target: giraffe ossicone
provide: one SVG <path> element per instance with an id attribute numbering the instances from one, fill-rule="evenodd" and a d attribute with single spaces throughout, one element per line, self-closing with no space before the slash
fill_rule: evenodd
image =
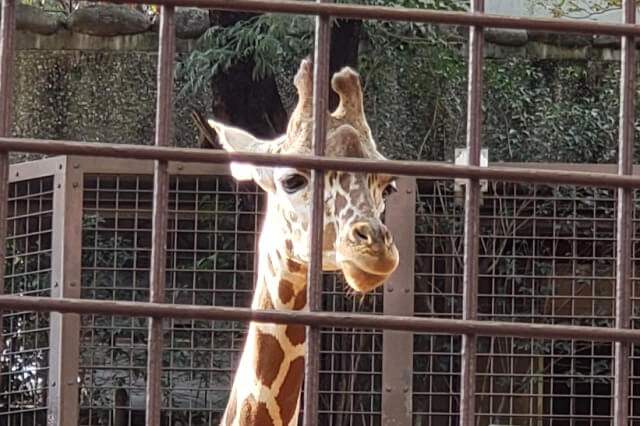
<path id="1" fill-rule="evenodd" d="M 387 195 L 395 190 L 395 176 L 375 173 L 326 171 L 325 177 L 323 247 L 323 271 L 341 270 L 349 286 L 355 291 L 365 293 L 381 285 L 398 265 L 398 252 L 389 231 L 381 219 Z M 307 268 L 309 259 L 310 171 L 286 167 L 263 167 L 246 164 L 232 164 L 232 174 L 239 180 L 252 179 L 267 192 L 267 208 L 258 246 L 258 271 L 252 307 L 256 309 L 306 310 Z M 251 323 L 227 407 L 220 425 L 229 426 L 296 426 L 304 372 L 305 326 Z M 345 68 L 332 76 L 331 87 L 340 97 L 339 107 L 328 116 L 325 156 L 375 159 L 384 159 L 377 149 L 364 113 L 363 96 L 358 74 L 350 68 Z M 313 70 L 311 61 L 303 60 L 294 80 L 299 99 L 289 121 L 286 134 L 273 140 L 260 140 L 243 130 L 212 120 L 207 122 L 217 134 L 221 145 L 228 151 L 286 154 L 311 154 Z"/>

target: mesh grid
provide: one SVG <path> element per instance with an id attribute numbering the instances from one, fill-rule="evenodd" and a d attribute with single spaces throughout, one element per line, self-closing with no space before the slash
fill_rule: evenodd
<path id="1" fill-rule="evenodd" d="M 375 426 L 381 424 L 382 353 L 382 330 L 369 330 L 333 327 L 322 330 L 321 336 L 319 424 L 330 426 Z M 383 313 L 383 293 L 380 288 L 365 296 L 345 296 L 347 286 L 342 277 L 337 274 L 325 274 L 323 293 L 323 310 L 333 312 L 354 312 Z"/>
<path id="2" fill-rule="evenodd" d="M 478 318 L 484 320 L 611 327 L 613 323 L 615 272 L 615 190 L 580 188 L 571 186 L 519 184 L 497 182 L 491 184 L 481 203 L 478 305 Z M 559 425 L 563 424 L 608 425 L 611 421 L 613 348 L 611 344 L 591 341 L 478 337 L 476 408 L 479 425 Z M 418 181 L 419 198 L 417 203 L 415 301 L 415 314 L 448 318 L 461 318 L 463 204 L 450 181 Z M 455 336 L 416 335 L 414 339 L 414 425 L 457 424 L 460 360 L 460 338 Z"/>
<path id="3" fill-rule="evenodd" d="M 262 198 L 253 185 L 238 185 L 229 176 L 189 177 L 177 176 L 171 180 L 167 264 L 167 301 L 171 303 L 226 306 L 249 306 L 253 281 L 253 262 L 256 227 L 262 208 Z M 85 180 L 84 207 L 83 282 L 82 297 L 115 300 L 148 300 L 152 190 L 151 176 L 86 175 Z M 245 328 L 243 324 L 228 321 L 166 320 L 163 387 L 164 420 L 171 424 L 197 425 L 216 423 L 224 410 L 231 379 L 243 340 Z M 142 318 L 95 316 L 84 315 L 82 324 L 81 353 L 82 384 L 81 424 L 96 425 L 117 421 L 133 425 L 144 421 L 147 320 Z"/>
<path id="4" fill-rule="evenodd" d="M 264 208 L 263 194 L 252 184 L 237 184 L 230 176 L 176 176 L 171 180 L 167 268 L 167 299 L 168 303 L 249 307 L 252 298 L 256 240 Z M 84 199 L 82 297 L 91 299 L 141 301 L 148 300 L 152 190 L 151 175 L 85 175 Z M 244 341 L 246 325 L 231 321 L 167 320 L 165 324 L 163 419 L 167 424 L 194 425 L 216 424 L 225 408 L 231 383 Z M 147 319 L 83 314 L 81 337 L 81 425 L 123 424 L 134 425 L 144 421 Z M 321 405 L 323 425 L 380 425 L 381 351 L 381 331 L 326 329 L 322 337 Z M 325 274 L 323 302 L 326 310 L 349 312 L 357 311 L 382 312 L 382 291 L 360 299 L 345 295 L 345 283 L 335 274 Z"/>
<path id="5" fill-rule="evenodd" d="M 0 424 L 6 425 L 37 426 L 46 424 L 46 412 L 49 365 L 49 314 L 32 312 L 6 312 L 2 314 L 3 324 L 3 340 L 4 346 L 1 361 L 0 381 L 1 385 L 0 404 Z M 5 267 L 5 293 L 34 296 L 50 296 L 51 277 L 53 176 L 11 183 L 9 187 L 8 212 L 7 259 Z"/>

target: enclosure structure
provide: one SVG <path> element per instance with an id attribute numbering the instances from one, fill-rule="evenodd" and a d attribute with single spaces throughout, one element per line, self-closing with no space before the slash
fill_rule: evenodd
<path id="1" fill-rule="evenodd" d="M 152 161 L 116 160 L 69 156 L 13 165 L 10 173 L 6 294 L 139 302 L 149 299 L 149 268 L 152 201 Z M 479 317 L 484 320 L 610 327 L 613 321 L 615 192 L 604 188 L 491 182 L 480 202 Z M 4 313 L 5 351 L 0 378 L 0 420 L 9 425 L 43 425 L 54 401 L 79 413 L 78 425 L 135 425 L 144 422 L 147 319 L 87 314 L 66 324 L 48 313 L 24 311 Z M 321 346 L 319 423 L 329 425 L 372 425 L 396 422 L 424 425 L 457 424 L 459 404 L 460 337 L 335 327 L 322 329 Z M 263 194 L 252 184 L 236 184 L 224 166 L 175 162 L 170 168 L 167 276 L 167 302 L 173 304 L 228 307 L 249 307 L 254 279 L 255 242 L 263 209 Z M 478 344 L 478 424 L 608 424 L 611 418 L 612 344 L 585 340 L 481 337 Z M 363 299 L 346 296 L 340 275 L 326 273 L 323 284 L 323 310 L 330 312 L 366 312 L 454 319 L 461 317 L 462 274 L 463 204 L 453 180 L 403 178 L 398 193 L 392 196 L 385 220 L 400 241 L 401 252 L 411 257 L 384 287 Z M 244 324 L 233 321 L 207 321 L 178 318 L 165 322 L 162 424 L 199 425 L 216 424 L 223 412 L 245 331 Z M 592 165 L 536 165 L 540 169 L 577 167 L 603 173 L 612 167 Z M 52 382 L 79 379 L 79 390 L 65 391 Z M 638 394 L 634 391 L 632 417 L 638 418 Z M 632 380 L 638 380 L 634 347 Z M 60 276 L 74 277 L 60 290 Z M 72 262 L 62 264 L 56 252 L 65 254 Z M 638 241 L 633 237 L 633 253 L 638 252 Z"/>
<path id="2" fill-rule="evenodd" d="M 540 414 L 547 404 L 555 407 L 559 396 L 545 389 L 545 382 L 524 380 L 524 400 L 506 394 L 497 369 L 506 369 L 503 377 L 532 377 L 533 366 L 540 371 L 580 364 L 566 354 L 586 351 L 612 364 L 608 403 L 591 402 L 601 391 L 588 387 L 590 413 L 583 413 L 585 390 L 577 387 L 572 377 L 567 394 L 573 401 L 559 424 L 607 424 L 626 425 L 630 420 L 630 381 L 632 345 L 640 336 L 631 326 L 633 269 L 633 189 L 640 186 L 640 179 L 632 175 L 633 115 L 635 67 L 633 37 L 640 35 L 640 28 L 634 27 L 635 1 L 624 2 L 626 25 L 600 24 L 483 16 L 481 0 L 472 1 L 472 14 L 300 2 L 172 0 L 172 4 L 195 5 L 247 11 L 317 14 L 315 105 L 325 106 L 329 16 L 449 23 L 470 25 L 468 132 L 469 166 L 389 161 L 373 161 L 204 152 L 166 148 L 170 126 L 171 63 L 173 56 L 173 6 L 163 6 L 160 33 L 159 77 L 156 148 L 0 138 L 0 172 L 8 177 L 8 151 L 155 159 L 152 199 L 149 268 L 149 302 L 123 302 L 66 298 L 78 295 L 79 276 L 52 276 L 52 297 L 1 296 L 0 305 L 5 309 L 44 312 L 57 311 L 33 332 L 49 329 L 57 341 L 81 325 L 76 314 L 149 317 L 145 413 L 147 425 L 161 424 L 163 406 L 161 389 L 164 318 L 299 322 L 309 326 L 304 420 L 307 425 L 318 424 L 319 326 L 361 327 L 411 331 L 428 335 L 412 343 L 423 352 L 417 375 L 423 390 L 412 404 L 423 403 L 418 416 L 406 417 L 407 389 L 396 393 L 381 421 L 385 424 L 441 424 L 440 412 L 452 413 L 452 422 L 470 426 L 479 421 L 495 422 L 489 416 L 505 414 L 501 407 L 524 406 L 525 418 L 536 424 L 557 424 L 556 420 Z M 392 308 L 394 315 L 341 315 L 318 313 L 320 298 L 309 292 L 311 313 L 264 312 L 237 308 L 187 306 L 165 304 L 166 258 L 162 246 L 167 239 L 169 182 L 169 161 L 224 163 L 232 160 L 244 160 L 263 165 L 288 165 L 319 170 L 376 171 L 404 175 L 466 178 L 464 201 L 456 209 L 435 201 L 443 191 L 437 184 L 417 184 L 425 200 L 433 199 L 425 217 L 455 216 L 452 228 L 446 223 L 427 225 L 421 232 L 425 249 L 433 254 L 424 264 L 433 281 L 415 293 L 425 305 L 454 319 L 434 318 L 429 311 L 420 311 L 429 317 L 408 317 L 398 305 Z M 622 36 L 621 113 L 618 174 L 488 167 L 485 171 L 478 167 L 481 142 L 482 26 L 540 29 Z M 577 190 L 567 206 L 574 216 L 569 227 L 545 225 L 547 210 L 532 210 L 533 223 L 502 226 L 512 234 L 497 245 L 482 245 L 480 178 L 513 182 L 535 182 L 532 192 L 517 185 L 492 187 L 510 197 L 513 208 L 531 209 L 522 201 L 529 199 L 544 206 L 550 190 L 534 186 L 542 183 L 614 188 L 605 193 L 592 189 L 587 192 L 594 205 L 582 206 L 583 190 Z M 15 1 L 4 0 L 0 36 L 0 135 L 8 135 L 12 42 Z M 77 413 L 56 397 L 77 391 L 76 379 L 64 363 L 50 362 L 48 387 L 50 410 L 47 421 L 53 424 L 75 424 Z M 520 233 L 547 233 L 553 230 L 546 242 L 535 246 L 531 260 L 520 259 L 513 247 Z M 596 240 L 601 228 L 616 258 L 592 244 L 590 257 L 583 254 L 584 247 L 567 243 L 567 231 L 574 237 Z M 556 323 L 568 313 L 589 313 L 586 327 Z M 75 246 L 51 247 L 52 264 L 81 261 L 61 254 Z M 549 277 L 559 281 L 568 277 L 565 268 L 570 268 L 572 277 L 548 303 Z M 451 360 L 440 367 L 445 374 L 435 374 L 429 352 L 435 348 Z M 456 377 L 459 391 L 447 396 L 438 389 L 445 376 Z M 310 262 L 310 288 L 318 289 L 320 275 L 318 262 Z M 556 324 L 535 325 L 529 312 L 540 310 Z M 48 186 L 35 184 L 35 195 L 46 212 Z M 506 263 L 488 261 L 489 268 L 481 272 L 486 253 L 510 257 Z M 7 209 L 5 203 L 0 204 L 0 240 L 5 239 Z M 496 362 L 509 346 L 522 352 L 505 363 Z M 602 209 L 607 212 L 609 226 L 615 213 L 615 232 L 600 227 Z M 525 294 L 501 295 L 500 287 L 515 285 Z M 9 199 L 8 178 L 0 180 L 0 199 Z M 533 344 L 553 339 L 576 341 L 570 345 Z M 316 225 L 322 212 L 317 196 L 312 207 Z M 442 256 L 442 243 L 456 248 L 455 256 Z M 383 336 L 383 344 L 392 344 L 408 335 Z M 314 140 L 324 141 L 324 126 L 317 125 Z M 554 206 L 551 222 L 567 222 Z M 315 108 L 316 123 L 324 123 L 324 108 Z M 602 283 L 613 290 L 601 294 L 594 292 Z M 552 359 L 540 361 L 539 352 L 551 351 Z M 488 302 L 487 294 L 500 294 L 497 302 Z M 583 227 L 587 213 L 596 225 Z M 583 278 L 593 283 L 587 291 L 582 289 Z M 596 306 L 595 300 L 606 301 L 602 313 Z M 452 361 L 459 351 L 459 374 Z M 316 189 L 322 174 L 318 172 L 312 180 Z M 609 414 L 601 416 L 602 406 L 609 404 Z M 46 268 L 46 261 L 40 260 L 36 272 Z M 82 208 L 67 208 L 73 214 L 81 214 Z M 603 346 L 580 342 L 613 342 Z M 592 377 L 599 367 L 589 363 Z M 315 144 L 315 155 L 322 155 L 320 145 Z M 433 333 L 445 336 L 441 345 Z M 46 234 L 44 225 L 33 232 Z M 570 287 L 572 293 L 564 295 L 563 287 Z M 406 416 L 386 418 L 392 412 Z M 407 268 L 405 255 L 400 271 Z M 606 266 L 597 267 L 602 258 Z M 394 285 L 384 291 L 395 292 Z M 507 380 L 513 389 L 515 380 Z"/>
<path id="3" fill-rule="evenodd" d="M 12 165 L 10 173 L 6 294 L 121 301 L 147 301 L 149 297 L 149 269 L 153 176 L 152 161 L 103 159 L 69 156 Z M 45 313 L 13 312 L 4 315 L 6 357 L 2 361 L 0 399 L 0 422 L 13 425 L 43 425 L 54 401 L 80 413 L 78 425 L 136 425 L 144 422 L 147 319 L 84 314 L 66 325 Z M 237 184 L 224 165 L 176 163 L 169 170 L 171 178 L 167 248 L 167 302 L 174 304 L 247 308 L 252 297 L 256 243 L 264 206 L 264 195 L 253 183 Z M 233 321 L 206 321 L 175 319 L 166 323 L 163 387 L 163 424 L 205 425 L 218 423 L 224 410 L 247 325 Z M 384 387 L 402 388 L 393 383 L 394 369 L 407 367 L 397 363 L 396 350 L 410 354 L 409 348 L 382 347 L 382 330 L 354 330 L 335 327 L 323 330 L 320 403 L 322 424 L 380 424 L 383 400 L 394 395 L 380 391 Z M 343 281 L 337 274 L 325 274 L 323 308 L 332 312 L 384 312 L 382 289 L 364 299 L 346 296 Z M 411 207 L 412 194 L 405 192 L 388 214 L 399 216 L 401 211 Z M 73 381 L 79 379 L 79 391 L 51 385 L 57 381 Z M 405 293 L 397 292 L 386 298 L 387 303 L 399 304 L 396 295 L 405 300 Z M 59 289 L 60 276 L 74 277 L 66 288 Z M 63 264 L 54 252 L 62 252 L 74 262 Z"/>

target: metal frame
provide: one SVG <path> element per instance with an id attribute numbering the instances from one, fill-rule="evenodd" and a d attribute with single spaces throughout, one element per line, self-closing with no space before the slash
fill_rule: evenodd
<path id="1" fill-rule="evenodd" d="M 0 307 L 67 313 L 96 313 L 145 316 L 151 317 L 147 415 L 146 425 L 157 425 L 160 417 L 159 368 L 160 352 L 152 349 L 162 347 L 161 317 L 247 320 L 306 324 L 311 326 L 309 344 L 313 349 L 317 339 L 315 328 L 324 325 L 372 327 L 396 330 L 462 334 L 463 338 L 460 425 L 471 426 L 475 423 L 474 400 L 475 336 L 479 334 L 507 336 L 523 336 L 581 338 L 616 341 L 615 370 L 616 382 L 614 420 L 616 425 L 628 425 L 629 407 L 629 343 L 640 341 L 640 331 L 630 329 L 630 213 L 632 190 L 640 187 L 640 178 L 632 176 L 634 81 L 634 37 L 640 35 L 640 27 L 634 26 L 635 0 L 624 0 L 625 24 L 602 24 L 541 19 L 527 19 L 483 15 L 483 0 L 473 0 L 471 13 L 458 13 L 304 2 L 256 0 L 156 0 L 162 5 L 158 76 L 158 108 L 156 120 L 156 148 L 8 138 L 15 18 L 15 0 L 4 0 L 0 25 L 0 200 L 7 200 L 8 152 L 13 151 L 156 159 L 154 198 L 154 254 L 151 267 L 153 294 L 150 303 L 132 303 L 0 296 Z M 167 190 L 163 183 L 167 173 L 167 162 L 175 160 L 220 163 L 231 161 L 248 161 L 263 165 L 286 165 L 306 167 L 314 170 L 314 224 L 319 224 L 318 198 L 322 183 L 322 170 L 329 169 L 388 172 L 403 175 L 469 178 L 465 198 L 464 313 L 462 320 L 444 320 L 395 316 L 355 315 L 336 315 L 316 312 L 317 296 L 314 286 L 318 279 L 319 226 L 313 228 L 309 299 L 311 312 L 269 312 L 232 308 L 174 306 L 161 303 L 164 287 L 162 279 L 164 267 L 161 246 L 166 230 Z M 170 123 L 171 54 L 175 41 L 172 29 L 173 7 L 188 5 L 239 11 L 294 13 L 317 15 L 315 75 L 325 77 L 328 47 L 327 30 L 330 17 L 399 20 L 470 25 L 468 108 L 468 141 L 470 166 L 451 166 L 416 162 L 376 161 L 306 157 L 282 157 L 253 154 L 210 152 L 166 148 Z M 616 284 L 616 327 L 607 329 L 565 326 L 537 326 L 532 324 L 477 321 L 476 289 L 478 281 L 477 246 L 479 178 L 532 182 L 568 183 L 619 188 Z M 479 168 L 483 48 L 482 31 L 486 26 L 604 34 L 622 36 L 622 57 L 619 158 L 617 175 L 572 172 Z M 325 131 L 324 122 L 327 89 L 325 78 L 316 78 L 314 98 L 314 155 L 322 155 Z M 311 350 L 306 364 L 305 425 L 312 425 L 317 417 L 317 363 Z M 6 203 L 0 203 L 0 242 L 6 237 Z M 4 247 L 0 251 L 0 265 L 4 262 Z M 3 272 L 0 267 L 0 289 L 3 284 Z"/>

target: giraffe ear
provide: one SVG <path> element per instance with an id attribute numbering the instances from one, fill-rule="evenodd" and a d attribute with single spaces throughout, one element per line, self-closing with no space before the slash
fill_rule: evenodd
<path id="1" fill-rule="evenodd" d="M 239 128 L 231 126 L 210 119 L 206 122 L 217 134 L 219 142 L 226 151 L 233 152 L 274 153 L 278 151 L 279 139 L 271 141 L 260 140 L 249 133 Z M 266 191 L 272 192 L 275 191 L 275 187 L 272 168 L 262 167 L 257 167 L 251 164 L 231 162 L 230 166 L 233 177 L 240 181 L 252 179 Z"/>

